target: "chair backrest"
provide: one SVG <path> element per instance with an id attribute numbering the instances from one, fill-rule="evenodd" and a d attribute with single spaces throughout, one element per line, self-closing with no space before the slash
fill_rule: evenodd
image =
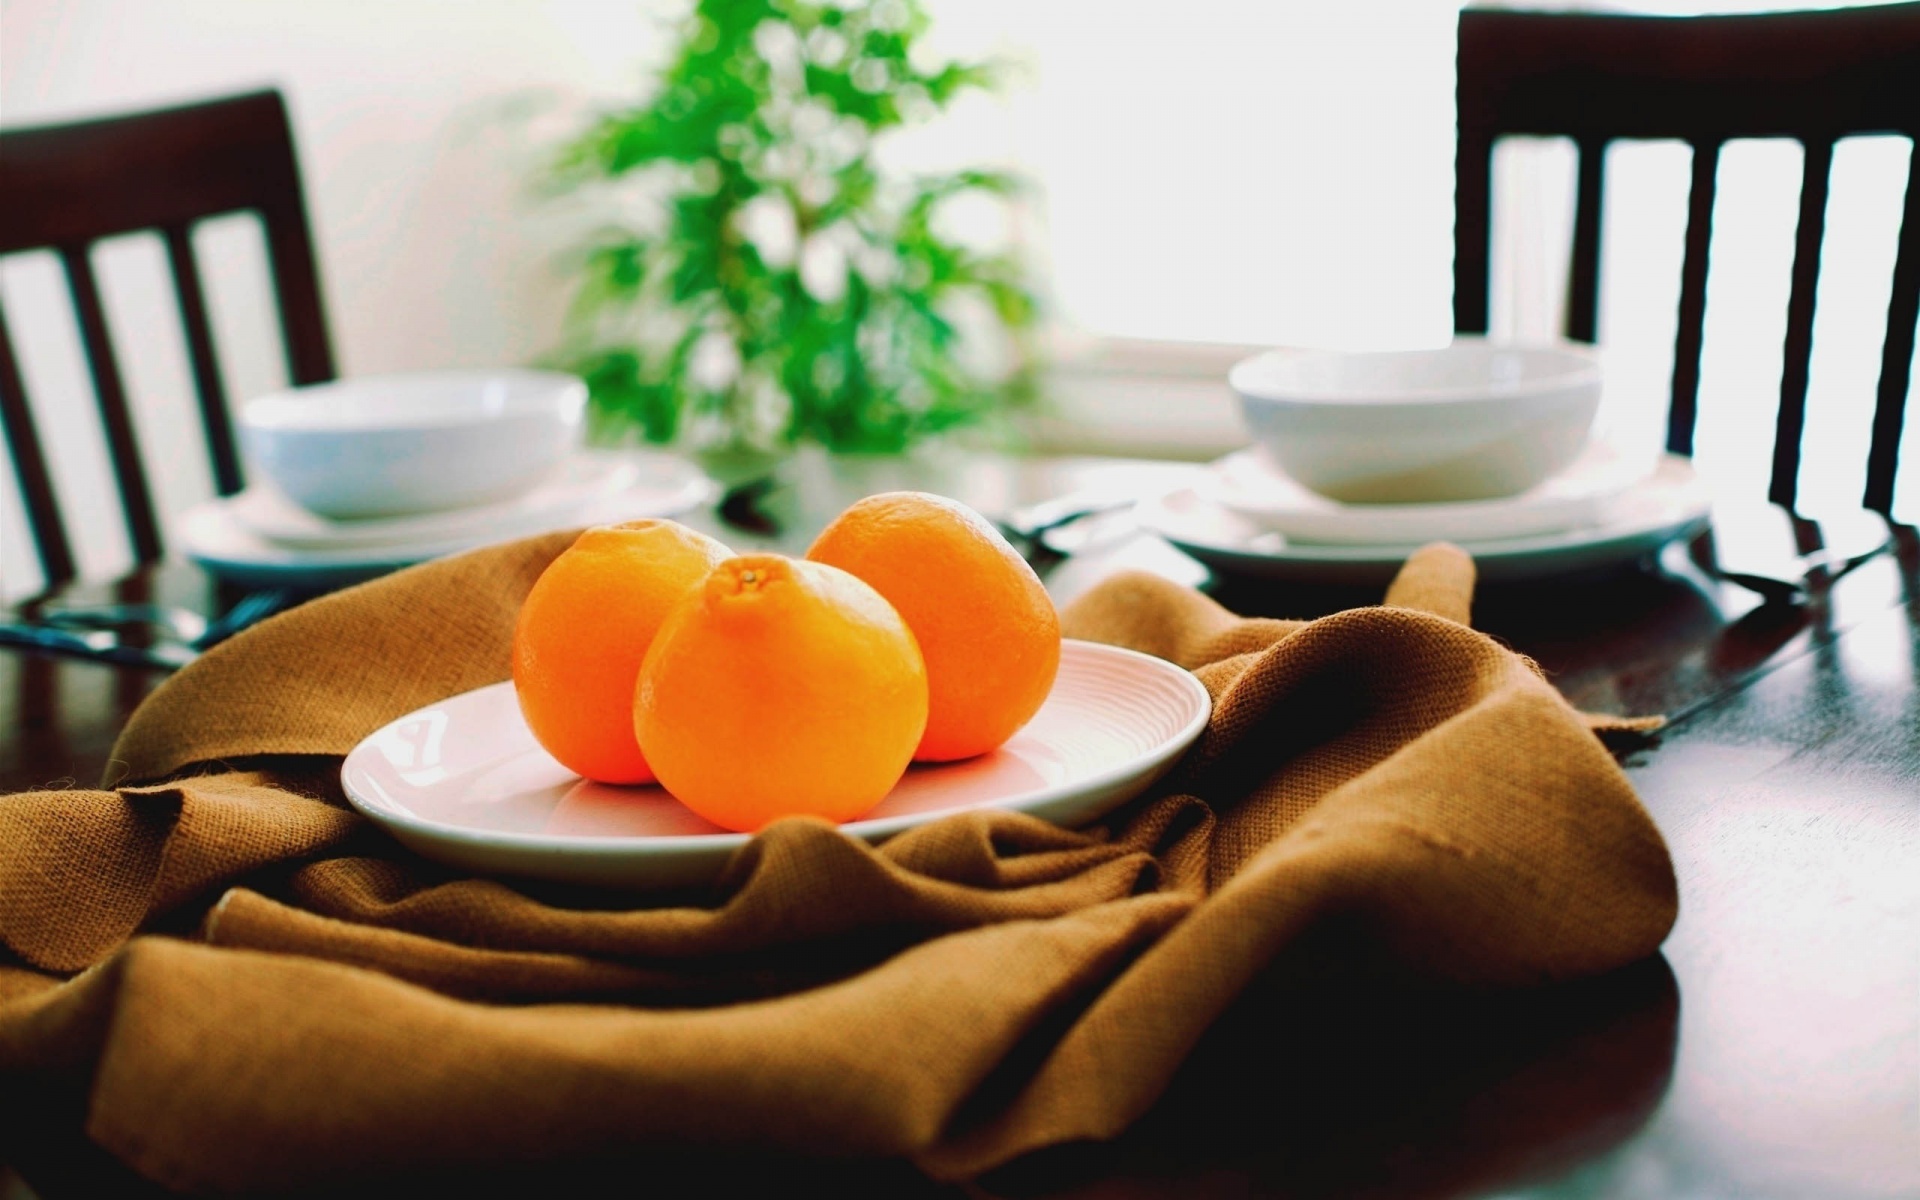
<path id="1" fill-rule="evenodd" d="M 1914 139 L 1876 400 L 1864 504 L 1883 513 L 1890 510 L 1920 302 L 1920 3 L 1856 9 L 1728 16 L 1670 17 L 1466 10 L 1459 21 L 1454 320 L 1459 333 L 1488 330 L 1491 165 L 1494 143 L 1506 135 L 1564 136 L 1574 141 L 1579 160 L 1566 329 L 1569 338 L 1592 342 L 1596 335 L 1603 172 L 1607 143 L 1622 139 L 1683 139 L 1693 148 L 1692 172 L 1667 439 L 1670 451 L 1690 455 L 1696 418 L 1711 224 L 1720 146 L 1730 138 L 1796 138 L 1805 151 L 1770 490 L 1772 501 L 1790 506 L 1795 500 L 1830 167 L 1835 142 L 1844 136 L 1899 133 Z"/>
<path id="2" fill-rule="evenodd" d="M 142 564 L 158 560 L 164 548 L 88 252 L 95 240 L 132 231 L 158 230 L 166 245 L 217 489 L 224 496 L 239 491 L 243 481 L 191 239 L 192 227 L 202 218 L 242 211 L 256 211 L 263 224 L 291 381 L 299 385 L 327 381 L 335 372 L 287 111 L 278 91 L 265 91 L 160 111 L 63 125 L 0 131 L 0 254 L 52 248 L 64 266 L 135 559 Z M 0 413 L 46 583 L 54 587 L 74 577 L 74 560 L 27 401 L 18 361 L 0 313 Z"/>

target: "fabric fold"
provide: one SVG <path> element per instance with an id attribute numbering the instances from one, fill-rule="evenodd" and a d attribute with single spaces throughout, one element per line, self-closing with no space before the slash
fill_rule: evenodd
<path id="1" fill-rule="evenodd" d="M 1469 627 L 1472 562 L 1451 546 L 1416 553 L 1380 604 L 1308 621 L 1242 620 L 1200 594 L 1144 574 L 1111 578 L 1062 614 L 1065 632 L 1162 656 L 1194 671 L 1215 701 L 1208 729 L 1156 792 L 1084 831 L 995 810 L 958 814 L 871 847 L 814 820 L 780 821 L 750 841 L 709 895 L 658 898 L 469 878 L 411 856 L 345 807 L 335 782 L 340 755 L 379 725 L 447 695 L 502 679 L 518 600 L 569 536 L 554 534 L 436 562 L 299 607 L 224 645 L 156 691 L 123 734 L 121 787 L 0 797 L 0 941 L 19 966 L 0 964 L 0 1082 L 64 1076 L 87 1091 L 87 1136 L 148 1178 L 183 1191 L 234 1192 L 672 1145 L 908 1159 L 939 1178 L 965 1178 L 1044 1145 L 1116 1135 L 1152 1105 L 1206 1027 L 1260 975 L 1305 947 L 1370 977 L 1427 985 L 1518 986 L 1608 971 L 1654 952 L 1677 910 L 1672 867 L 1658 832 L 1594 732 L 1525 659 Z"/>
<path id="2" fill-rule="evenodd" d="M 361 825 L 357 817 L 338 806 L 290 789 L 298 783 L 253 772 L 235 772 L 113 792 L 81 791 L 25 793 L 0 801 L 0 909 L 0 942 L 32 966 L 71 973 L 93 964 L 150 921 L 178 909 L 223 882 L 277 863 L 296 861 L 338 846 Z"/>

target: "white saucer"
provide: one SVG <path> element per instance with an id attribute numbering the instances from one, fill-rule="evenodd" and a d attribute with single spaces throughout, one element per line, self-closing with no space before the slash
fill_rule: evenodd
<path id="1" fill-rule="evenodd" d="M 1195 490 L 1206 498 L 1295 543 L 1404 545 L 1440 540 L 1487 540 L 1526 537 L 1595 524 L 1605 519 L 1606 506 L 1649 475 L 1655 465 L 1645 457 L 1630 456 L 1605 440 L 1596 439 L 1567 470 L 1519 495 L 1476 501 L 1417 504 L 1345 504 L 1311 491 L 1281 471 L 1259 447 L 1241 451 L 1211 463 Z"/>
<path id="2" fill-rule="evenodd" d="M 712 482 L 690 462 L 664 453 L 583 453 L 552 481 L 517 501 L 476 509 L 366 522 L 332 522 L 306 514 L 311 524 L 281 510 L 292 502 L 257 489 L 201 504 L 184 513 L 172 533 L 179 551 L 211 574 L 245 586 L 314 589 L 343 586 L 429 559 L 551 529 L 678 514 L 694 507 L 712 495 Z M 329 526 L 358 526 L 364 524 L 381 526 L 365 538 L 350 528 L 336 535 L 325 532 Z M 296 544 L 286 544 L 261 533 L 262 524 L 280 533 L 291 531 Z M 395 527 L 411 535 L 396 538 Z"/>
<path id="3" fill-rule="evenodd" d="M 268 541 L 292 549 L 321 550 L 370 549 L 456 541 L 484 534 L 494 540 L 536 532 L 564 524 L 589 504 L 634 486 L 643 476 L 642 462 L 630 454 L 583 452 L 570 456 L 546 480 L 528 492 L 510 500 L 445 511 L 381 518 L 334 520 L 303 509 L 267 482 L 252 486 L 229 500 L 228 510 L 233 520 Z M 654 465 L 655 475 L 675 468 Z"/>
<path id="4" fill-rule="evenodd" d="M 350 803 L 416 852 L 464 869 L 622 888 L 659 888 L 710 883 L 748 836 L 723 830 L 693 813 L 657 786 L 621 787 L 585 782 L 540 749 L 524 723 L 510 682 L 465 693 L 400 718 L 367 737 L 344 760 L 341 779 Z M 1149 788 L 1198 736 L 1210 713 L 1209 694 L 1193 675 L 1163 660 L 1106 645 L 1067 640 L 1053 690 L 1035 718 L 999 750 L 965 762 L 914 767 L 868 816 L 840 827 L 846 834 L 874 842 L 956 811 L 989 806 L 1019 810 L 1068 827 L 1093 820 Z"/>
<path id="5" fill-rule="evenodd" d="M 1565 530 L 1514 537 L 1450 539 L 1472 554 L 1482 579 L 1499 581 L 1588 572 L 1649 556 L 1668 542 L 1692 535 L 1706 524 L 1709 508 L 1707 491 L 1687 459 L 1665 454 L 1651 474 L 1602 504 L 1591 523 Z M 1200 561 L 1225 573 L 1321 583 L 1375 584 L 1389 581 L 1409 554 L 1423 543 L 1338 545 L 1292 540 L 1188 488 L 1142 504 L 1136 515 L 1141 524 Z"/>

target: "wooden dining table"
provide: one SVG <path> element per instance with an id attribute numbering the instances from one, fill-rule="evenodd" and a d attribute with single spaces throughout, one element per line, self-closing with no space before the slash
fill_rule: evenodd
<path id="1" fill-rule="evenodd" d="M 1789 601 L 1769 601 L 1714 574 L 1702 543 L 1669 546 L 1659 558 L 1595 575 L 1483 586 L 1473 623 L 1536 661 L 1574 705 L 1595 712 L 1667 715 L 1659 733 L 1616 749 L 1671 849 L 1680 887 L 1680 919 L 1658 956 L 1582 982 L 1497 993 L 1262 981 L 1217 1022 L 1156 1106 L 1120 1139 L 1036 1152 L 965 1186 L 933 1185 L 899 1163 L 819 1163 L 666 1152 L 459 1181 L 465 1189 L 522 1195 L 626 1172 L 651 1195 L 799 1194 L 1002 1197 L 1801 1197 L 1837 1200 L 1920 1196 L 1920 536 L 1894 525 L 1889 550 Z M 0 650 L 0 792 L 96 783 L 126 717 L 165 677 L 157 671 Z M 1141 569 L 1198 585 L 1240 613 L 1304 618 L 1378 600 L 1377 590 L 1218 577 L 1152 534 L 1120 528 L 1047 569 L 1048 586 L 1062 604 L 1118 570 Z M 0 1124 L 0 1160 L 18 1163 L 21 1176 L 0 1171 L 0 1200 L 151 1190 L 70 1134 L 34 1127 L 30 1099 Z M 1091 478 L 1152 490 L 1187 468 L 1125 461 L 1030 460 L 999 472 L 995 501 L 1017 504 Z M 173 564 L 65 599 L 163 601 L 212 610 L 234 598 L 191 567 Z M 743 539 L 708 511 L 695 520 Z"/>

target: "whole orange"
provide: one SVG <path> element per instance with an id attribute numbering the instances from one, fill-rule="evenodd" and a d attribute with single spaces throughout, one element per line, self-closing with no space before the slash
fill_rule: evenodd
<path id="1" fill-rule="evenodd" d="M 522 714 L 538 742 L 563 765 L 595 781 L 622 784 L 649 783 L 655 778 L 634 737 L 631 701 L 640 664 L 672 605 L 732 552 L 720 542 L 669 520 L 640 520 L 588 529 L 543 572 L 524 601 L 517 620 L 512 651 L 512 674 Z"/>
<path id="2" fill-rule="evenodd" d="M 881 596 L 856 578 L 829 566 L 772 555 L 747 555 L 721 562 L 702 586 L 687 594 L 671 612 L 644 660 L 632 702 L 632 720 L 640 744 L 666 790 L 701 816 L 728 829 L 750 832 L 783 815 L 809 814 L 838 822 L 856 818 L 881 800 L 905 772 L 927 718 L 926 672 L 911 632 Z"/>
<path id="3" fill-rule="evenodd" d="M 809 559 L 839 567 L 867 582 L 897 609 L 917 639 L 926 664 L 930 694 L 928 724 L 914 758 L 921 761 L 950 761 L 983 753 L 1002 744 L 1034 716 L 1050 691 L 1059 664 L 1061 636 L 1056 608 L 1033 570 L 984 517 L 960 502 L 927 493 L 897 492 L 871 496 L 850 506 L 821 533 L 808 552 Z"/>

